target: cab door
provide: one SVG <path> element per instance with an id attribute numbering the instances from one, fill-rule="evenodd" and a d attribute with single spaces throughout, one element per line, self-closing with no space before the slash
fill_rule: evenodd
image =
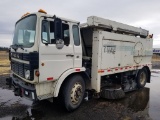
<path id="1" fill-rule="evenodd" d="M 40 75 L 39 80 L 40 82 L 48 80 L 55 80 L 59 78 L 62 73 L 69 69 L 73 68 L 74 64 L 74 55 L 73 46 L 73 42 L 70 41 L 70 23 L 68 22 L 63 22 L 62 20 L 62 32 L 64 43 L 64 44 L 63 48 L 59 49 L 56 46 L 56 42 L 54 38 L 54 20 L 52 19 L 47 19 L 49 18 L 45 19 L 47 20 L 41 19 L 41 34 L 39 46 L 39 67 Z M 69 42 L 66 42 L 67 41 Z"/>

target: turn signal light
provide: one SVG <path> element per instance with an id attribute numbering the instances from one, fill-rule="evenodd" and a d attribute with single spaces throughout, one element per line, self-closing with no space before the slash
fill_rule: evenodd
<path id="1" fill-rule="evenodd" d="M 39 71 L 37 70 L 36 69 L 35 74 L 38 78 L 40 75 Z"/>
<path id="2" fill-rule="evenodd" d="M 41 8 L 38 12 L 44 13 L 47 14 L 47 12 L 42 9 Z"/>
<path id="3" fill-rule="evenodd" d="M 104 73 L 104 70 L 98 70 L 98 73 Z"/>

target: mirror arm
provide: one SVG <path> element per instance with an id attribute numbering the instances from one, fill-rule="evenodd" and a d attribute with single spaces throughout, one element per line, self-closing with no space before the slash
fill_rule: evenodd
<path id="1" fill-rule="evenodd" d="M 45 21 L 48 17 L 49 18 L 55 19 L 56 17 L 56 15 L 53 16 L 53 17 L 41 16 L 44 17 Z"/>
<path id="2" fill-rule="evenodd" d="M 46 46 L 48 46 L 48 43 L 45 43 Z"/>
<path id="3" fill-rule="evenodd" d="M 54 15 L 53 18 L 54 20 L 56 17 L 56 15 Z"/>

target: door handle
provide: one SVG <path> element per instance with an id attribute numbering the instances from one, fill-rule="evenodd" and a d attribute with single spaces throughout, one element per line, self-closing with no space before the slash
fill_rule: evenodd
<path id="1" fill-rule="evenodd" d="M 66 57 L 73 57 L 75 56 L 71 54 L 67 54 Z"/>

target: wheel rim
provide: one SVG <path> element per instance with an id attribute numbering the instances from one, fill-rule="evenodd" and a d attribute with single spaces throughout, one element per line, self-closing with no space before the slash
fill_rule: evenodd
<path id="1" fill-rule="evenodd" d="M 71 91 L 71 102 L 74 104 L 76 104 L 81 100 L 82 96 L 82 91 L 83 93 L 82 89 L 82 85 L 79 83 L 75 83 Z"/>
<path id="2" fill-rule="evenodd" d="M 143 71 L 140 75 L 140 82 L 142 86 L 144 84 L 146 80 L 146 76 L 144 72 Z"/>

